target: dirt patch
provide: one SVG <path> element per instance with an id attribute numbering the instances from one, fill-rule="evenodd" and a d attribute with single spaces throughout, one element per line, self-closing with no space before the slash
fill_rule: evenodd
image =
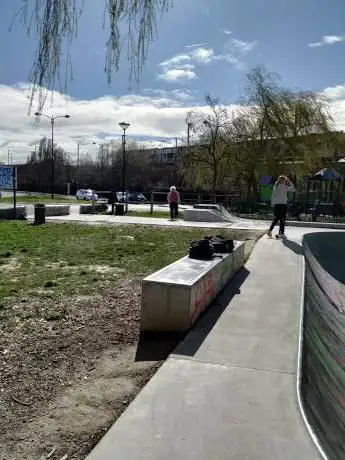
<path id="1" fill-rule="evenodd" d="M 68 460 L 84 460 L 88 452 L 126 407 L 177 344 L 182 337 L 155 334 L 139 338 L 140 299 L 140 279 L 185 255 L 191 241 L 203 237 L 206 229 L 162 229 L 139 226 L 95 226 L 66 224 L 34 226 L 19 222 L 1 223 L 0 242 L 0 424 L 0 460 L 39 460 L 48 458 L 58 460 L 68 454 Z M 259 232 L 229 232 L 229 237 L 238 240 L 249 240 L 245 250 L 247 256 Z"/>
<path id="2" fill-rule="evenodd" d="M 142 387 L 156 371 L 162 361 L 136 361 L 137 347 L 139 336 L 140 294 L 140 283 L 128 279 L 121 287 L 104 293 L 100 296 L 90 296 L 71 298 L 63 319 L 45 319 L 45 312 L 50 309 L 49 305 L 40 305 L 38 300 L 26 304 L 25 314 L 19 314 L 20 309 L 14 303 L 0 342 L 0 429 L 1 435 L 0 460 L 37 460 L 45 457 L 56 447 L 51 459 L 59 459 L 68 453 L 68 460 L 82 460 L 101 436 L 123 411 Z M 171 343 L 162 353 L 160 358 L 164 358 L 175 345 Z"/>

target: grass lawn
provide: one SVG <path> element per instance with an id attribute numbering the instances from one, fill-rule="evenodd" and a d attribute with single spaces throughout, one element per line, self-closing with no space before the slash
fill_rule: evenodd
<path id="1" fill-rule="evenodd" d="M 37 227 L 25 223 L 1 222 L 0 227 L 0 305 L 5 303 L 7 298 L 26 296 L 58 298 L 68 295 L 91 294 L 97 292 L 110 283 L 115 283 L 127 274 L 139 278 L 168 264 L 186 254 L 190 241 L 204 236 L 206 230 L 190 229 L 156 229 L 134 226 L 98 227 L 69 224 L 51 224 Z M 235 239 L 247 238 L 251 241 L 258 233 L 253 231 L 241 232 L 225 231 Z"/>
<path id="2" fill-rule="evenodd" d="M 65 197 L 62 195 L 57 195 L 52 200 L 50 195 L 35 195 L 29 196 L 17 195 L 17 201 L 18 205 L 23 204 L 34 204 L 38 203 L 53 204 L 73 204 L 84 203 L 75 199 L 76 198 Z M 0 200 L 0 204 L 3 203 L 13 204 L 13 197 L 2 197 Z"/>
<path id="3" fill-rule="evenodd" d="M 15 460 L 27 458 L 45 458 L 56 447 L 53 458 L 62 458 L 68 454 L 68 460 L 83 460 L 92 447 L 156 371 L 176 343 L 166 336 L 164 344 L 153 343 L 152 349 L 156 351 L 156 356 L 149 361 L 137 359 L 142 277 L 174 261 L 187 253 L 190 241 L 204 236 L 207 230 L 156 228 L 140 226 L 93 226 L 69 224 L 50 224 L 35 226 L 22 222 L 0 222 L 0 370 L 1 406 L 0 429 L 2 436 L 0 447 L 0 458 Z M 261 232 L 225 230 L 225 234 L 235 239 L 247 240 L 247 257 Z"/>

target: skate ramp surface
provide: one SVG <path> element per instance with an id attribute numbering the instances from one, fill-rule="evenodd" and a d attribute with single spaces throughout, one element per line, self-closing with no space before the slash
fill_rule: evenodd
<path id="1" fill-rule="evenodd" d="M 329 460 L 341 460 L 345 458 L 344 450 L 345 428 L 345 322 L 344 308 L 345 302 L 345 232 L 307 234 L 303 240 L 306 262 L 304 328 L 304 341 L 302 394 L 306 415 L 316 434 Z"/>
<path id="2" fill-rule="evenodd" d="M 238 218 L 229 213 L 223 206 L 214 204 L 197 204 L 199 205 L 194 205 L 193 209 L 188 209 L 184 211 L 184 221 L 203 222 L 220 222 L 237 223 L 242 220 Z"/>

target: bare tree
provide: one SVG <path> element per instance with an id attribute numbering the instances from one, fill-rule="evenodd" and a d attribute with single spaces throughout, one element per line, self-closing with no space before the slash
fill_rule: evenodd
<path id="1" fill-rule="evenodd" d="M 187 119 L 197 137 L 196 143 L 191 145 L 186 151 L 182 164 L 183 171 L 185 179 L 194 185 L 204 185 L 209 182 L 213 194 L 215 193 L 219 182 L 221 172 L 230 151 L 229 132 L 229 127 L 231 123 L 231 116 L 227 107 L 221 104 L 217 98 L 207 95 L 206 98 L 207 109 L 203 110 L 196 110 L 189 113 Z"/>
<path id="2" fill-rule="evenodd" d="M 38 111 L 42 110 L 49 90 L 53 90 L 58 82 L 61 91 L 66 91 L 67 82 L 72 76 L 72 70 L 71 59 L 69 50 L 73 39 L 77 36 L 79 19 L 87 7 L 84 0 L 23 0 L 23 5 L 17 13 L 14 19 L 19 18 L 29 35 L 37 32 L 38 38 L 38 45 L 30 76 L 32 87 L 29 110 L 31 110 L 35 96 L 38 92 Z M 126 44 L 126 52 L 130 67 L 130 79 L 139 80 L 142 68 L 148 54 L 148 47 L 154 38 L 157 17 L 168 9 L 173 0 L 103 0 L 105 5 L 103 27 L 109 29 L 109 37 L 106 43 L 105 70 L 109 84 L 114 70 L 118 70 L 121 53 Z M 124 37 L 120 30 L 120 21 L 125 21 L 127 25 L 127 33 Z M 67 58 L 62 60 L 63 50 L 67 48 Z"/>

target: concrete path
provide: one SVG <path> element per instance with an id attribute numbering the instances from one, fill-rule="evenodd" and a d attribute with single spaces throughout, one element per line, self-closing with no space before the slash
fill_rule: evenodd
<path id="1" fill-rule="evenodd" d="M 301 236 L 304 232 L 299 229 L 291 229 L 291 240 L 284 242 L 262 238 L 257 244 L 246 266 L 201 320 L 95 448 L 86 460 L 278 460 L 308 460 L 320 458 L 303 422 L 297 403 L 296 381 L 299 323 L 303 265 L 300 242 Z"/>

